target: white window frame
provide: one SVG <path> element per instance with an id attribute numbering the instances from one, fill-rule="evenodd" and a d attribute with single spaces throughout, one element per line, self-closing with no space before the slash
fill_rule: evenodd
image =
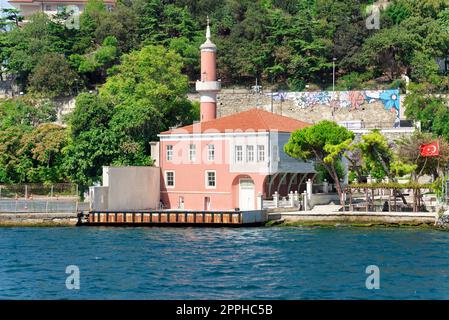
<path id="1" fill-rule="evenodd" d="M 243 153 L 243 146 L 241 145 L 235 145 L 234 148 L 234 159 L 235 163 L 242 163 L 244 162 Z M 237 151 L 237 148 L 240 148 L 240 151 Z M 240 160 L 238 159 L 238 155 L 240 155 Z"/>
<path id="2" fill-rule="evenodd" d="M 208 161 L 214 161 L 215 159 L 215 145 L 213 144 L 208 144 Z"/>
<path id="3" fill-rule="evenodd" d="M 255 150 L 254 145 L 246 145 L 246 162 L 250 163 L 255 162 Z M 252 149 L 252 151 L 249 150 Z"/>
<path id="4" fill-rule="evenodd" d="M 216 170 L 206 170 L 205 173 L 205 188 L 208 189 L 216 189 L 217 185 L 217 175 Z M 214 186 L 210 186 L 209 183 L 209 173 L 213 173 L 214 175 L 215 181 L 214 179 L 215 184 Z"/>
<path id="5" fill-rule="evenodd" d="M 257 145 L 257 161 L 260 162 L 265 162 L 266 157 L 265 150 L 265 145 Z"/>
<path id="6" fill-rule="evenodd" d="M 172 161 L 173 159 L 173 145 L 169 144 L 171 145 L 166 145 L 166 160 L 168 161 Z"/>
<path id="7" fill-rule="evenodd" d="M 196 160 L 196 144 L 189 144 L 189 161 L 191 162 L 195 162 Z"/>
<path id="8" fill-rule="evenodd" d="M 167 170 L 164 172 L 164 176 L 165 184 L 166 188 L 171 188 L 169 189 L 175 188 L 176 180 L 175 175 L 175 171 L 173 170 Z M 168 176 L 167 174 L 169 173 L 173 173 L 173 186 L 170 186 L 168 183 Z"/>

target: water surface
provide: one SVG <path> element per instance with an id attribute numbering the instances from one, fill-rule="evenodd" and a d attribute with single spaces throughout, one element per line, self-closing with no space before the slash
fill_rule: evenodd
<path id="1" fill-rule="evenodd" d="M 242 229 L 166 228 L 0 228 L 0 299 L 367 299 L 449 299 L 449 233 L 429 230 L 409 229 L 327 228 L 246 228 Z M 365 268 L 369 265 L 377 265 L 380 269 L 380 290 L 368 290 L 365 286 L 366 275 Z M 80 290 L 68 290 L 65 286 L 67 265 L 77 265 L 80 270 Z"/>

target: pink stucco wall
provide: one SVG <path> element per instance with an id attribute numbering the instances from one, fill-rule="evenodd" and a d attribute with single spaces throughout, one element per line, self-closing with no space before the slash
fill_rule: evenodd
<path id="1" fill-rule="evenodd" d="M 214 102 L 201 102 L 200 110 L 201 116 L 201 122 L 212 121 L 210 120 L 216 119 L 216 103 Z"/>
<path id="2" fill-rule="evenodd" d="M 202 52 L 201 50 L 201 81 L 215 81 L 217 80 L 216 71 L 216 52 L 212 51 L 207 51 L 203 50 Z"/>
<path id="3" fill-rule="evenodd" d="M 255 201 L 254 207 L 256 208 L 257 195 L 263 192 L 264 181 L 266 176 L 258 173 L 250 174 L 252 173 L 245 174 L 231 173 L 229 164 L 230 156 L 229 144 L 226 140 L 197 141 L 169 141 L 161 140 L 160 147 L 161 187 L 161 199 L 167 209 L 178 209 L 179 197 L 184 197 L 184 209 L 189 210 L 205 210 L 205 197 L 210 197 L 210 210 L 232 210 L 239 206 L 239 179 L 249 177 L 254 181 L 255 193 L 254 197 Z M 212 189 L 206 188 L 206 182 L 205 178 L 207 169 L 216 171 L 216 187 Z M 166 188 L 165 171 L 175 171 L 175 186 L 171 188 Z M 196 144 L 196 162 L 189 162 L 189 144 Z M 208 161 L 208 144 L 214 144 L 215 148 L 215 160 L 212 162 Z M 173 161 L 167 161 L 166 154 L 166 147 L 168 144 L 173 145 Z"/>

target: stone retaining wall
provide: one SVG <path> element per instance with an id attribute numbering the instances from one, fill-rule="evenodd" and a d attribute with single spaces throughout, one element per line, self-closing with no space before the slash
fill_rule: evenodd
<path id="1" fill-rule="evenodd" d="M 424 212 L 412 213 L 389 213 L 369 212 L 365 213 L 353 212 L 332 212 L 328 214 L 308 212 L 293 213 L 289 212 L 287 213 L 277 213 L 269 215 L 269 220 L 282 220 L 286 222 L 303 222 L 307 223 L 314 222 L 318 223 L 323 222 L 348 223 L 349 224 L 407 224 L 411 225 L 428 224 L 434 225 L 436 221 L 436 216 L 433 214 Z"/>
<path id="2" fill-rule="evenodd" d="M 70 226 L 74 226 L 78 223 L 77 213 L 0 213 L 0 226 L 6 226 L 10 225 L 19 226 L 37 226 L 41 225 Z"/>
<path id="3" fill-rule="evenodd" d="M 328 105 L 318 104 L 305 108 L 301 107 L 294 100 L 288 99 L 271 98 L 271 93 L 251 93 L 250 91 L 242 89 L 223 89 L 217 96 L 218 103 L 217 108 L 217 116 L 220 117 L 248 110 L 254 108 L 259 108 L 307 122 L 314 123 L 324 119 L 339 121 L 363 120 L 367 122 L 379 123 L 392 126 L 396 118 L 396 113 L 387 111 L 381 102 L 363 103 L 357 108 L 343 108 L 339 107 L 333 108 Z M 199 101 L 199 94 L 188 94 L 189 99 L 193 101 Z M 401 109 L 401 117 L 404 112 Z"/>

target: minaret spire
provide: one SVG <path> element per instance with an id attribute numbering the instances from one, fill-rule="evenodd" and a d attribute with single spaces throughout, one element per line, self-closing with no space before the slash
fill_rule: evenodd
<path id="1" fill-rule="evenodd" d="M 210 24 L 210 20 L 208 15 L 207 18 L 207 22 L 206 35 L 206 39 L 210 41 L 211 37 Z"/>
<path id="2" fill-rule="evenodd" d="M 207 17 L 206 40 L 201 46 L 201 80 L 197 81 L 196 85 L 196 89 L 200 94 L 201 112 L 201 117 L 200 121 L 203 122 L 212 120 L 216 118 L 216 98 L 217 94 L 221 89 L 221 82 L 217 81 L 216 66 L 216 53 L 217 49 L 215 44 L 211 40 L 210 20 L 208 15 Z"/>

